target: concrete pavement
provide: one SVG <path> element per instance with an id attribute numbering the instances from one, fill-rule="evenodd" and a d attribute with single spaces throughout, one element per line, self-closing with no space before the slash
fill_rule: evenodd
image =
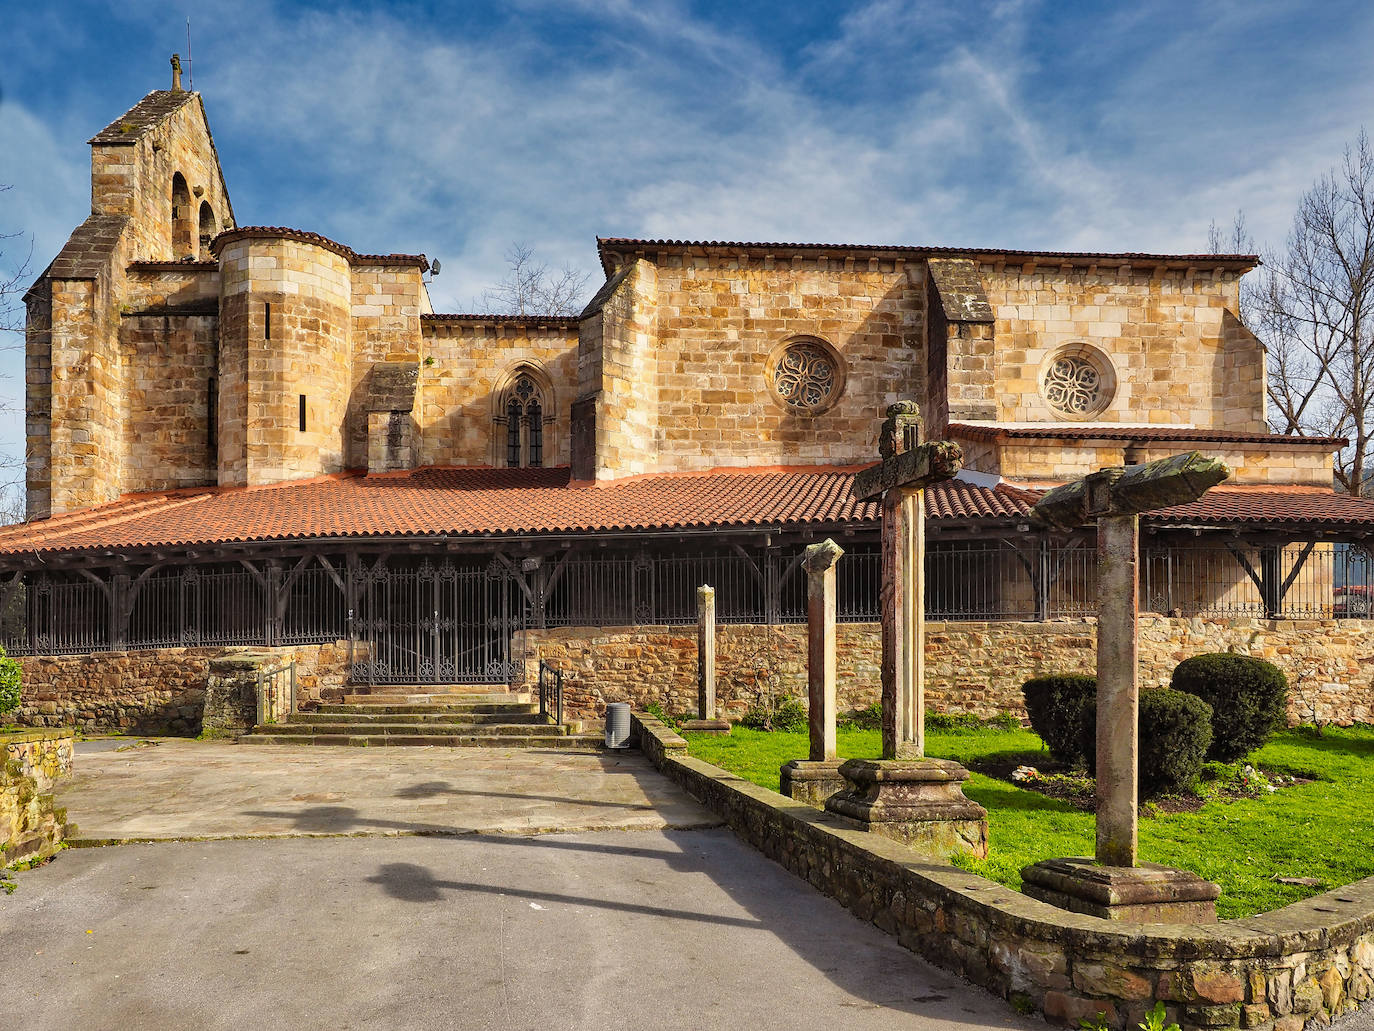
<path id="1" fill-rule="evenodd" d="M 579 830 L 715 826 L 719 821 L 656 771 L 638 752 L 583 753 L 481 748 L 362 748 L 270 745 L 248 746 L 170 738 L 149 740 L 109 739 L 78 743 L 73 777 L 59 784 L 55 798 L 77 825 L 77 841 L 144 841 L 304 835 L 373 835 L 561 832 Z"/>
<path id="2" fill-rule="evenodd" d="M 573 835 L 234 840 L 70 850 L 46 867 L 19 874 L 16 894 L 0 898 L 0 939 L 6 943 L 6 1015 L 9 1026 L 103 1029 L 238 1029 L 250 1027 L 357 1029 L 692 1029 L 696 1031 L 1035 1028 L 1045 1025 L 1015 1015 L 1005 1003 L 923 962 L 721 830 L 605 832 Z"/>

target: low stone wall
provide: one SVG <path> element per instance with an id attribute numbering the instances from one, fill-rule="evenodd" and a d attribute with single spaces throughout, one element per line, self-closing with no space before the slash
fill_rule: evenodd
<path id="1" fill-rule="evenodd" d="M 1128 925 L 1063 911 L 956 868 L 921 862 L 902 846 L 881 836 L 847 828 L 821 811 L 771 792 L 688 756 L 682 739 L 651 717 L 636 714 L 633 728 L 643 751 L 659 769 L 722 818 L 740 838 L 918 954 L 1051 1021 L 1073 1027 L 1101 1012 L 1113 1028 L 1134 1028 L 1158 999 L 1184 1031 L 1223 1027 L 1287 1031 L 1325 1024 L 1370 998 L 1374 990 L 1374 877 L 1253 918 L 1208 925 Z"/>
<path id="2" fill-rule="evenodd" d="M 1374 722 L 1374 620 L 1286 620 L 1178 618 L 1145 614 L 1139 623 L 1142 686 L 1166 686 L 1175 665 L 1191 655 L 1214 651 L 1235 651 L 1268 659 L 1285 671 L 1291 683 L 1290 721 Z M 967 712 L 986 718 L 1005 711 L 1024 716 L 1020 686 L 1027 678 L 1049 672 L 1094 670 L 1097 627 L 1094 620 L 1034 622 L 930 622 L 926 629 L 926 701 L 931 712 Z M 608 702 L 625 701 L 640 709 L 655 701 L 671 713 L 696 710 L 696 644 L 694 627 L 645 626 L 588 628 L 572 627 L 525 631 L 523 642 L 531 679 L 542 657 L 565 669 L 568 704 L 579 719 L 599 718 Z M 722 625 L 717 634 L 718 704 L 726 715 L 737 715 L 758 701 L 761 688 L 772 687 L 779 695 L 806 696 L 805 626 Z M 867 623 L 837 626 L 837 696 L 841 711 L 866 707 L 879 699 L 879 625 Z"/>
<path id="3" fill-rule="evenodd" d="M 74 744 L 74 733 L 69 730 L 38 730 L 0 734 L 0 850 L 0 866 L 29 856 L 45 857 L 55 851 L 67 833 L 66 812 L 53 806 L 54 781 L 71 773 Z"/>
<path id="4" fill-rule="evenodd" d="M 201 731 L 212 662 L 244 655 L 260 655 L 278 665 L 295 660 L 298 666 L 298 699 L 307 703 L 340 695 L 348 673 L 348 643 L 343 641 L 325 644 L 269 648 L 175 648 L 62 656 L 19 657 L 23 671 L 21 707 L 12 717 L 17 724 L 42 727 L 75 725 L 85 731 L 120 730 L 143 734 L 196 735 Z"/>

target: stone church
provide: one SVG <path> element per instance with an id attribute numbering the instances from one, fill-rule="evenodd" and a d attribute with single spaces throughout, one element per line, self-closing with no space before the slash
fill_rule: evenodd
<path id="1" fill-rule="evenodd" d="M 304 228 L 239 225 L 199 93 L 154 90 L 92 138 L 92 211 L 26 295 L 28 523 L 0 531 L 0 641 L 26 665 L 26 721 L 196 731 L 211 666 L 228 655 L 298 663 L 303 708 L 371 685 L 525 684 L 543 660 L 565 671 L 572 711 L 594 718 L 611 699 L 686 708 L 694 694 L 694 587 L 711 582 L 719 592 L 721 697 L 729 710 L 804 687 L 802 546 L 828 535 L 841 543 L 841 700 L 858 708 L 877 696 L 877 507 L 848 497 L 854 472 L 876 460 L 879 422 L 888 403 L 918 401 L 930 436 L 960 443 L 966 469 L 928 495 L 929 698 L 934 706 L 986 715 L 1019 707 L 1019 682 L 1039 671 L 1092 665 L 1093 530 L 1057 534 L 1031 525 L 1027 512 L 1047 486 L 1105 467 L 1195 449 L 1226 459 L 1234 477 L 1203 500 L 1144 519 L 1142 660 L 1155 683 L 1185 654 L 1234 646 L 1282 658 L 1299 684 L 1294 711 L 1374 720 L 1368 550 L 1374 504 L 1332 492 L 1332 455 L 1342 440 L 1275 436 L 1266 427 L 1265 349 L 1238 318 L 1239 281 L 1258 261 L 1249 255 L 1036 252 L 989 248 L 598 239 L 605 282 L 577 318 L 435 313 L 423 254 L 365 254 Z"/>

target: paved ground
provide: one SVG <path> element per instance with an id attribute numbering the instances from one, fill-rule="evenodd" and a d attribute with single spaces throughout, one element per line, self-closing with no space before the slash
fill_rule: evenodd
<path id="1" fill-rule="evenodd" d="M 237 1029 L 255 1026 L 344 1029 L 772 1029 L 801 1031 L 1044 1027 L 1011 1013 L 1006 1004 L 921 961 L 721 830 L 604 832 L 572 835 L 242 840 L 121 846 L 67 851 L 47 867 L 19 874 L 16 894 L 0 898 L 0 940 L 4 940 L 6 1026 L 103 1029 Z"/>
<path id="2" fill-rule="evenodd" d="M 1034 1028 L 1000 1001 L 925 963 L 738 841 L 637 754 L 540 753 L 493 750 L 252 747 L 169 739 L 135 748 L 124 740 L 82 743 L 74 776 L 58 793 L 84 839 L 160 839 L 160 843 L 68 850 L 48 866 L 18 875 L 18 891 L 0 899 L 0 941 L 6 943 L 6 1025 L 125 1029 L 150 1028 L 550 1028 L 761 1029 Z"/>
<path id="3" fill-rule="evenodd" d="M 141 746 L 125 738 L 78 743 L 74 777 L 58 786 L 57 799 L 78 827 L 76 839 L 107 841 L 348 834 L 451 834 L 713 826 L 720 822 L 656 772 L 638 752 L 591 753 L 439 748 L 364 748 L 254 745 L 162 739 Z"/>

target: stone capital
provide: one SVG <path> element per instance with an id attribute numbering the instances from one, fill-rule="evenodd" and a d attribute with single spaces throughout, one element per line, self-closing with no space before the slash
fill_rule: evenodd
<path id="1" fill-rule="evenodd" d="M 808 574 L 815 574 L 822 573 L 833 567 L 844 554 L 844 550 L 830 538 L 823 541 L 806 547 L 803 565 Z"/>

